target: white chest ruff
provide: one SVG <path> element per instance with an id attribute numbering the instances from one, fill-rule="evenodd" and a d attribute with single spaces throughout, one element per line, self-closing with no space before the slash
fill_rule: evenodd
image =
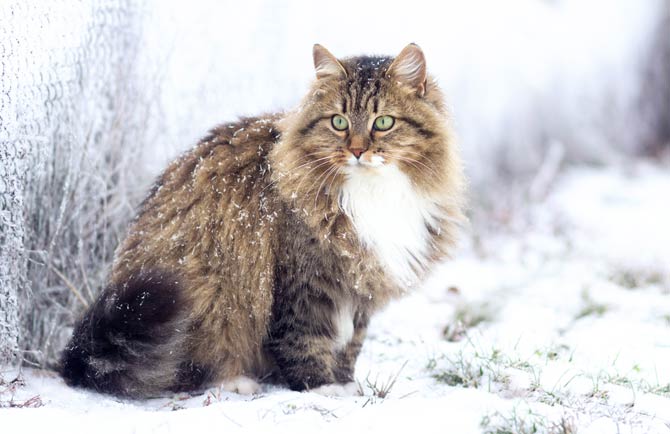
<path id="1" fill-rule="evenodd" d="M 431 239 L 428 227 L 437 228 L 439 211 L 434 202 L 415 191 L 409 178 L 394 165 L 390 164 L 371 170 L 360 170 L 354 167 L 350 171 L 340 193 L 340 207 L 350 218 L 363 245 L 374 253 L 380 262 L 401 286 L 409 286 L 416 283 L 418 270 L 427 265 Z"/>

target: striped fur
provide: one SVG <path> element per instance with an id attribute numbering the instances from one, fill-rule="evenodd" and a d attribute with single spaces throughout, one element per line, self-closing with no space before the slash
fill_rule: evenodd
<path id="1" fill-rule="evenodd" d="M 217 127 L 197 145 L 170 164 L 143 203 L 124 240 L 119 246 L 106 290 L 78 323 L 61 359 L 61 373 L 69 384 L 126 397 L 149 397 L 176 390 L 194 390 L 217 383 L 236 391 L 251 393 L 258 389 L 254 380 L 280 381 L 295 390 L 348 391 L 350 386 L 322 387 L 350 383 L 370 317 L 393 297 L 398 297 L 425 277 L 432 265 L 446 257 L 454 243 L 458 224 L 462 219 L 462 176 L 443 98 L 434 80 L 425 74 L 425 60 L 419 48 L 412 44 L 396 58 L 364 56 L 338 60 L 322 47 L 314 47 L 316 80 L 296 111 L 245 119 Z M 386 132 L 373 128 L 376 116 L 395 116 L 394 126 Z M 349 127 L 344 131 L 335 130 L 330 119 L 336 114 L 346 117 Z"/>

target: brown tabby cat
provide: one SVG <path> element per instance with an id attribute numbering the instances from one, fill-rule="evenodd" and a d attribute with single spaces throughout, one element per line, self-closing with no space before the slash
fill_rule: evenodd
<path id="1" fill-rule="evenodd" d="M 166 169 L 143 204 L 116 256 L 108 286 L 78 324 L 61 360 L 61 373 L 69 384 L 127 397 L 151 397 L 170 391 L 197 389 L 213 383 L 222 383 L 229 390 L 252 394 L 258 387 L 256 380 L 276 378 L 295 390 L 322 388 L 323 393 L 347 392 L 353 379 L 354 368 L 371 314 L 422 280 L 432 265 L 444 258 L 452 245 L 461 215 L 462 174 L 442 94 L 427 72 L 423 51 L 411 43 L 396 58 L 360 56 L 339 60 L 318 44 L 313 49 L 317 79 L 296 111 L 247 119 L 215 128 L 205 139 Z"/>

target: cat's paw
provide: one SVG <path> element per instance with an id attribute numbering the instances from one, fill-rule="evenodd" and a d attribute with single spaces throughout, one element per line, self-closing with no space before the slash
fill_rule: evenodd
<path id="1" fill-rule="evenodd" d="M 243 395 L 251 395 L 256 394 L 259 392 L 261 385 L 254 380 L 248 377 L 242 375 L 225 381 L 221 385 L 222 389 L 228 392 L 237 393 Z"/>
<path id="2" fill-rule="evenodd" d="M 327 384 L 310 390 L 310 391 L 324 396 L 337 397 L 342 397 L 361 396 L 361 391 L 356 382 L 351 382 L 344 384 Z"/>

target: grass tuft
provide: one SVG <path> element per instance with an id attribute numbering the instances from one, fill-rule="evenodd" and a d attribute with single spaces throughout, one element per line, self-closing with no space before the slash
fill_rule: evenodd
<path id="1" fill-rule="evenodd" d="M 363 407 L 371 403 L 375 403 L 377 398 L 382 399 L 383 400 L 389 396 L 401 373 L 409 361 L 405 361 L 396 374 L 391 376 L 384 380 L 380 380 L 378 373 L 372 381 L 369 372 L 365 379 L 365 386 L 372 391 L 372 396 L 364 403 Z M 364 392 L 363 387 L 359 381 L 358 386 L 359 395 L 365 395 Z"/>
<path id="2" fill-rule="evenodd" d="M 632 290 L 654 285 L 662 285 L 664 281 L 664 276 L 660 271 L 654 270 L 644 270 L 620 269 L 622 270 L 617 270 L 610 275 L 610 280 L 614 283 L 624 288 Z"/>
<path id="3" fill-rule="evenodd" d="M 595 316 L 599 317 L 603 315 L 608 310 L 608 306 L 604 304 L 596 302 L 590 295 L 586 288 L 582 293 L 582 297 L 583 305 L 578 313 L 575 318 L 577 320 L 590 316 Z"/>
<path id="4" fill-rule="evenodd" d="M 576 433 L 576 425 L 573 418 L 564 415 L 557 421 L 548 420 L 545 416 L 534 413 L 531 409 L 520 411 L 515 407 L 509 415 L 507 415 L 497 412 L 484 416 L 480 424 L 483 434 L 572 434 Z"/>
<path id="5" fill-rule="evenodd" d="M 492 321 L 494 317 L 492 307 L 487 303 L 475 304 L 464 305 L 457 308 L 451 321 L 447 324 L 443 330 L 443 335 L 446 340 L 452 342 L 457 342 L 463 339 L 469 330 L 477 326 L 482 323 Z"/>

